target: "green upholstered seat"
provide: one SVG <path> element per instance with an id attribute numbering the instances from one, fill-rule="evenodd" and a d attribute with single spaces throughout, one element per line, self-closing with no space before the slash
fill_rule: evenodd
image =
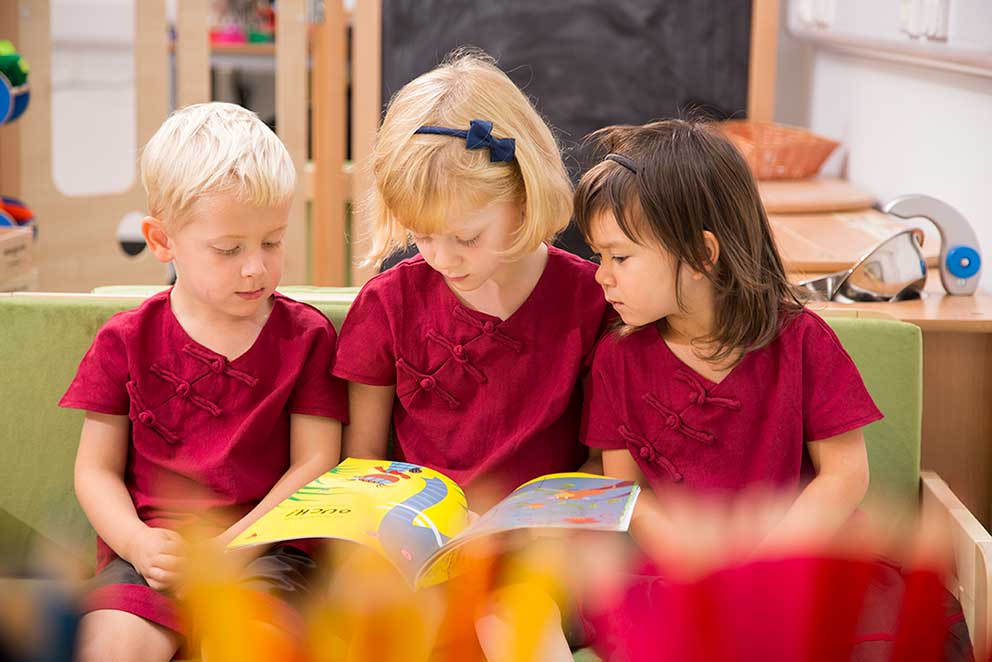
<path id="1" fill-rule="evenodd" d="M 94 555 L 93 533 L 73 494 L 72 469 L 83 413 L 57 408 L 57 401 L 73 377 L 79 361 L 102 324 L 116 312 L 136 306 L 143 297 L 162 288 L 152 287 L 102 288 L 91 296 L 32 295 L 0 296 L 0 562 L 17 565 L 29 556 L 33 538 L 49 541 L 80 561 L 92 563 Z M 830 317 L 826 318 L 858 366 L 869 389 L 886 418 L 865 429 L 872 477 L 866 508 L 874 511 L 883 503 L 904 513 L 915 513 L 918 497 L 922 394 L 922 343 L 920 330 L 913 325 L 889 320 Z M 284 293 L 319 307 L 339 329 L 356 288 L 284 288 Z M 589 650 L 577 652 L 576 659 L 588 662 L 598 659 Z"/>

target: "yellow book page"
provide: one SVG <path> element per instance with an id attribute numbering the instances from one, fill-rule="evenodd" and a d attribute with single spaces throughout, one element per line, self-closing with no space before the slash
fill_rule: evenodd
<path id="1" fill-rule="evenodd" d="M 302 538 L 332 538 L 352 541 L 375 549 L 392 562 L 411 584 L 422 565 L 435 552 L 467 526 L 467 505 L 464 494 L 458 485 L 439 472 L 409 463 L 349 458 L 333 469 L 314 480 L 255 522 L 229 545 L 231 549 L 248 546 Z"/>

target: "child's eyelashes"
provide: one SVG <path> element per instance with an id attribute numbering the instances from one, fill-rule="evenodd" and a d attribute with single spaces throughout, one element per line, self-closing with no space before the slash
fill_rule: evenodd
<path id="1" fill-rule="evenodd" d="M 469 239 L 463 239 L 456 236 L 452 237 L 457 244 L 464 247 L 473 247 L 478 245 L 481 235 L 481 233 Z M 431 235 L 420 236 L 416 235 L 411 235 L 414 242 L 418 244 L 421 244 L 433 242 L 435 236 Z"/>
<path id="2" fill-rule="evenodd" d="M 218 254 L 222 256 L 234 256 L 242 252 L 243 247 L 239 245 L 233 247 L 227 248 L 215 246 L 211 248 Z M 263 250 L 270 251 L 279 249 L 283 244 L 282 239 L 278 241 L 267 241 L 262 243 Z"/>
<path id="3" fill-rule="evenodd" d="M 615 264 L 620 264 L 624 262 L 629 256 L 607 255 L 605 258 Z M 604 256 L 598 253 L 594 253 L 591 257 L 591 261 L 597 264 L 603 264 L 604 261 Z"/>

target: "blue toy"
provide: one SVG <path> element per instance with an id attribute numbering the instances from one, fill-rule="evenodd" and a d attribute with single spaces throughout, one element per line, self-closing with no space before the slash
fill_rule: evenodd
<path id="1" fill-rule="evenodd" d="M 11 42 L 6 40 L 0 40 L 0 125 L 12 122 L 19 118 L 26 110 L 30 101 L 30 89 L 28 81 L 29 68 L 27 64 L 13 46 Z"/>

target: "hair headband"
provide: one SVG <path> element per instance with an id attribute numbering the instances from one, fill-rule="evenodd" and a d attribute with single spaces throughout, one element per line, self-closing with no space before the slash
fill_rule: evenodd
<path id="1" fill-rule="evenodd" d="M 477 149 L 488 148 L 490 152 L 490 162 L 509 162 L 514 159 L 515 151 L 515 140 L 511 138 L 493 138 L 492 133 L 492 122 L 481 120 L 471 120 L 468 131 L 438 126 L 423 126 L 416 130 L 414 134 L 433 134 L 464 138 L 466 142 L 466 149 Z"/>
<path id="2" fill-rule="evenodd" d="M 638 169 L 634 161 L 627 157 L 620 154 L 610 153 L 604 157 L 604 160 L 609 160 L 619 164 L 628 170 L 632 173 L 637 174 Z"/>

